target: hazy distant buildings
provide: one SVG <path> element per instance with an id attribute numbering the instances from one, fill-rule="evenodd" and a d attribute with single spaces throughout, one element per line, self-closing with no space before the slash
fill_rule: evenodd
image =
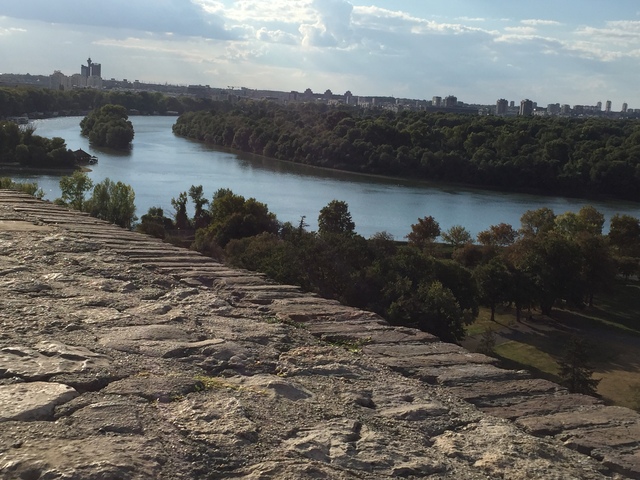
<path id="1" fill-rule="evenodd" d="M 611 112 L 612 102 L 609 100 L 607 100 L 605 105 L 605 111 L 606 113 L 610 113 Z"/>
<path id="2" fill-rule="evenodd" d="M 622 104 L 622 108 L 621 112 L 623 113 L 627 113 L 628 109 L 628 105 L 626 102 Z"/>
<path id="3" fill-rule="evenodd" d="M 558 102 L 554 104 L 548 104 L 547 107 L 547 113 L 550 115 L 557 115 L 561 113 L 561 106 Z"/>
<path id="4" fill-rule="evenodd" d="M 457 106 L 458 104 L 458 100 L 456 96 L 450 95 L 444 99 L 444 107 L 447 108 L 452 108 Z"/>
<path id="5" fill-rule="evenodd" d="M 60 90 L 69 90 L 75 88 L 90 88 L 103 89 L 103 81 L 101 75 L 101 65 L 93 63 L 90 57 L 87 61 L 87 65 L 81 65 L 80 73 L 69 76 L 64 75 L 61 71 L 57 70 L 49 77 L 49 85 L 51 89 Z"/>
<path id="6" fill-rule="evenodd" d="M 442 107 L 442 97 L 438 96 L 433 96 L 432 99 L 432 106 L 438 108 Z"/>

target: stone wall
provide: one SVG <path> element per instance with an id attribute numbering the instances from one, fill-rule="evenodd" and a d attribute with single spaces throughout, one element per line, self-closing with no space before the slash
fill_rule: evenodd
<path id="1" fill-rule="evenodd" d="M 302 292 L 296 287 L 273 284 L 258 274 L 231 269 L 208 258 L 14 192 L 0 191 L 0 479 L 197 479 L 201 478 L 294 479 L 379 479 L 388 478 L 489 479 L 561 479 L 640 478 L 640 425 L 635 411 L 604 405 L 594 398 L 571 394 L 554 383 L 495 367 L 493 360 L 416 330 L 390 326 L 380 317 Z"/>

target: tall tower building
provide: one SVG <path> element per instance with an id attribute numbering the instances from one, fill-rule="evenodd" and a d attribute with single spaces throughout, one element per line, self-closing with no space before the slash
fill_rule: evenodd
<path id="1" fill-rule="evenodd" d="M 456 107 L 458 103 L 458 98 L 452 95 L 448 95 L 444 100 L 444 106 L 447 108 Z"/>
<path id="2" fill-rule="evenodd" d="M 86 67 L 85 65 L 81 65 L 81 75 L 87 78 L 93 76 L 97 77 L 101 77 L 101 64 L 96 64 L 92 62 L 91 58 L 88 58 Z"/>
<path id="3" fill-rule="evenodd" d="M 442 97 L 438 96 L 433 96 L 432 99 L 432 106 L 434 107 L 438 107 L 438 108 L 442 106 Z"/>
<path id="4" fill-rule="evenodd" d="M 519 115 L 524 116 L 529 116 L 533 114 L 534 108 L 533 103 L 532 101 L 528 99 L 524 99 L 523 101 L 522 99 L 520 106 Z"/>
<path id="5" fill-rule="evenodd" d="M 627 113 L 628 107 L 628 105 L 625 101 L 622 105 L 622 113 Z"/>
<path id="6" fill-rule="evenodd" d="M 496 115 L 504 115 L 507 113 L 508 109 L 508 101 L 505 99 L 498 99 L 496 103 Z"/>
<path id="7" fill-rule="evenodd" d="M 610 113 L 611 111 L 611 106 L 612 104 L 610 100 L 607 100 L 605 106 L 605 111 L 606 113 Z"/>

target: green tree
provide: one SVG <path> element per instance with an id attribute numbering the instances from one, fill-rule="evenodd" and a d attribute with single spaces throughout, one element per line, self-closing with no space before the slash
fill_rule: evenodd
<path id="1" fill-rule="evenodd" d="M 166 230 L 170 230 L 174 228 L 174 225 L 171 219 L 164 216 L 164 210 L 160 207 L 150 207 L 147 213 L 141 216 L 140 222 L 136 227 L 137 231 L 159 238 L 165 238 L 166 234 Z"/>
<path id="2" fill-rule="evenodd" d="M 516 267 L 524 272 L 532 280 L 535 291 L 535 297 L 543 314 L 550 315 L 556 300 L 562 299 L 575 303 L 581 303 L 584 289 L 581 283 L 582 257 L 579 247 L 576 243 L 554 232 L 531 239 L 524 239 L 514 246 L 514 252 Z"/>
<path id="3" fill-rule="evenodd" d="M 610 230 L 608 236 L 611 244 L 617 251 L 620 255 L 625 256 L 636 257 L 640 256 L 640 220 L 632 216 L 616 214 L 611 218 L 610 225 Z"/>
<path id="4" fill-rule="evenodd" d="M 589 357 L 589 353 L 593 349 L 583 339 L 576 337 L 571 337 L 565 348 L 565 354 L 560 361 L 560 376 L 562 380 L 562 384 L 568 388 L 571 393 L 578 393 L 590 395 L 596 395 L 597 387 L 600 380 L 592 378 L 593 370 L 590 366 Z"/>
<path id="5" fill-rule="evenodd" d="M 121 182 L 114 182 L 107 178 L 94 186 L 92 197 L 87 201 L 84 209 L 91 215 L 97 218 L 113 223 L 122 227 L 130 229 L 133 223 L 137 218 L 135 215 L 135 194 L 132 187 Z"/>
<path id="6" fill-rule="evenodd" d="M 493 259 L 486 264 L 478 266 L 473 272 L 473 276 L 477 283 L 480 299 L 484 304 L 489 306 L 491 311 L 491 321 L 495 321 L 495 313 L 497 304 L 510 300 L 511 281 L 512 281 L 508 266 L 498 257 Z"/>
<path id="7" fill-rule="evenodd" d="M 446 342 L 457 342 L 463 339 L 465 334 L 464 330 L 465 316 L 452 292 L 438 281 L 420 284 L 417 291 L 411 292 L 411 286 L 407 278 L 397 280 L 394 288 L 403 293 L 390 305 L 389 312 L 390 319 L 393 323 L 410 326 L 433 334 Z"/>
<path id="8" fill-rule="evenodd" d="M 513 244 L 518 237 L 518 232 L 509 224 L 501 223 L 499 224 L 490 226 L 488 230 L 479 232 L 477 237 L 480 244 L 485 246 L 502 247 L 506 247 Z"/>
<path id="9" fill-rule="evenodd" d="M 198 251 L 206 252 L 215 250 L 214 245 L 224 248 L 230 240 L 254 236 L 264 232 L 277 234 L 279 226 L 275 215 L 269 211 L 267 206 L 253 198 L 246 199 L 242 196 L 235 194 L 229 189 L 220 189 L 214 193 L 210 208 L 211 220 L 209 226 L 197 230 L 194 246 Z"/>
<path id="10" fill-rule="evenodd" d="M 318 219 L 319 234 L 321 235 L 330 233 L 339 234 L 354 234 L 355 224 L 353 221 L 346 202 L 337 200 L 332 200 L 329 204 L 321 209 Z"/>
<path id="11" fill-rule="evenodd" d="M 208 213 L 204 210 L 204 206 L 210 202 L 205 198 L 203 194 L 203 189 L 202 185 L 196 186 L 192 185 L 189 190 L 189 195 L 194 205 L 195 209 L 193 221 L 195 228 L 200 228 L 205 227 L 208 223 L 210 219 Z"/>
<path id="12" fill-rule="evenodd" d="M 90 141 L 93 145 L 118 149 L 127 149 L 134 137 L 134 131 L 132 123 L 128 120 L 127 109 L 119 105 L 107 104 L 90 112 L 80 123 L 82 135 L 88 136 Z"/>
<path id="13" fill-rule="evenodd" d="M 439 224 L 432 216 L 429 216 L 418 219 L 418 224 L 411 224 L 411 232 L 406 237 L 410 245 L 414 245 L 420 248 L 430 248 L 435 240 L 441 233 Z"/>
<path id="14" fill-rule="evenodd" d="M 186 192 L 181 192 L 177 198 L 171 198 L 171 204 L 175 210 L 174 216 L 176 228 L 181 229 L 186 229 L 190 227 L 189 219 L 187 213 L 187 206 L 188 198 Z"/>
<path id="15" fill-rule="evenodd" d="M 76 171 L 70 176 L 63 176 L 59 183 L 61 191 L 61 198 L 57 200 L 57 202 L 68 206 L 77 210 L 83 210 L 85 199 L 85 193 L 89 191 L 93 187 L 93 183 L 86 173 L 80 171 Z"/>
<path id="16" fill-rule="evenodd" d="M 524 236 L 528 237 L 537 236 L 535 235 L 546 233 L 554 229 L 556 216 L 552 210 L 546 207 L 543 207 L 535 210 L 530 210 L 524 213 L 521 218 L 521 227 L 520 231 Z"/>
<path id="17" fill-rule="evenodd" d="M 472 243 L 472 237 L 469 231 L 464 227 L 460 225 L 454 225 L 444 232 L 441 233 L 441 236 L 444 241 L 449 244 L 455 249 L 459 248 L 466 244 Z"/>

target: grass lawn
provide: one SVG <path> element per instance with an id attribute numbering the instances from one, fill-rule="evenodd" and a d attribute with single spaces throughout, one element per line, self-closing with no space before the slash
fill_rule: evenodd
<path id="1" fill-rule="evenodd" d="M 463 344 L 471 350 L 475 350 L 480 335 L 489 328 L 495 332 L 497 341 L 495 352 L 505 368 L 526 369 L 536 376 L 559 382 L 558 374 L 559 370 L 558 360 L 562 358 L 567 340 L 573 335 L 585 338 L 591 345 L 591 366 L 594 370 L 594 378 L 601 379 L 597 392 L 607 403 L 640 409 L 640 281 L 619 282 L 608 294 L 597 297 L 593 307 L 580 310 L 554 309 L 550 318 L 533 311 L 533 318 L 517 322 L 513 311 L 504 307 L 496 316 L 496 323 L 489 319 L 490 313 L 488 309 L 482 309 L 477 322 L 467 327 L 468 338 Z"/>

